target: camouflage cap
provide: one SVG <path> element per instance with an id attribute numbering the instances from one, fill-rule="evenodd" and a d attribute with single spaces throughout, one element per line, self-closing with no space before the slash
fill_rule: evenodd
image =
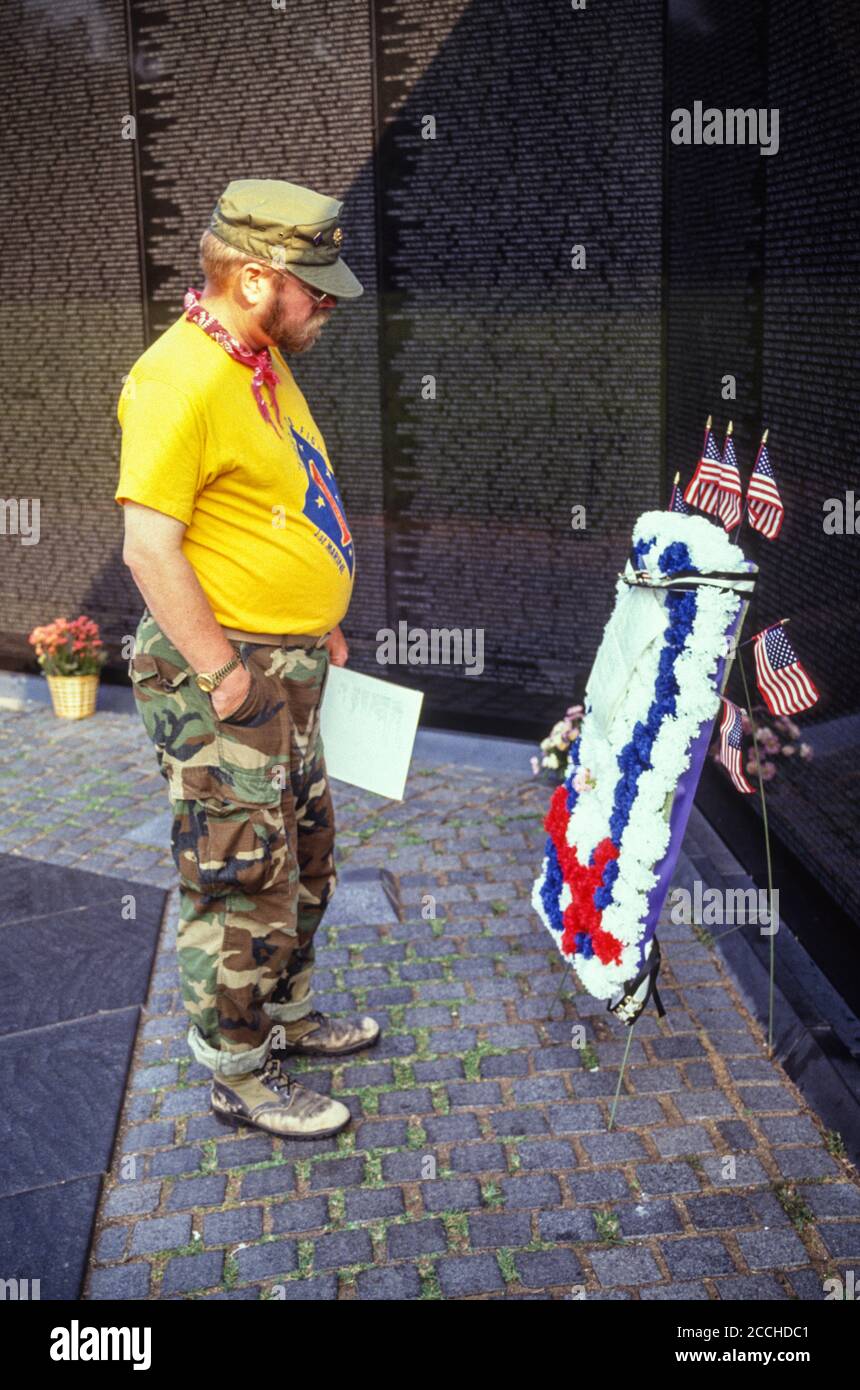
<path id="1" fill-rule="evenodd" d="M 342 205 L 340 201 L 286 181 L 261 179 L 233 180 L 219 199 L 211 217 L 209 230 L 223 242 L 249 256 L 293 273 L 312 287 L 343 299 L 358 298 L 363 292 L 362 284 L 339 256 L 344 233 L 337 224 Z"/>

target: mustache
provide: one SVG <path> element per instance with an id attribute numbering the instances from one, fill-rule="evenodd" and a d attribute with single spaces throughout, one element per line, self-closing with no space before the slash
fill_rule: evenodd
<path id="1" fill-rule="evenodd" d="M 326 324 L 331 314 L 332 310 L 318 310 L 310 317 L 305 326 L 306 333 L 310 333 Z"/>

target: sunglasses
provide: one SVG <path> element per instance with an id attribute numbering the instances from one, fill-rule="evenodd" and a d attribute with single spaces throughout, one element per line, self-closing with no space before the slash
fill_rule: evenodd
<path id="1" fill-rule="evenodd" d="M 311 299 L 317 309 L 327 300 L 331 300 L 336 304 L 336 297 L 327 292 L 317 293 L 302 280 L 291 272 L 270 264 L 266 264 L 264 269 L 271 270 L 280 275 L 287 276 L 300 286 Z"/>

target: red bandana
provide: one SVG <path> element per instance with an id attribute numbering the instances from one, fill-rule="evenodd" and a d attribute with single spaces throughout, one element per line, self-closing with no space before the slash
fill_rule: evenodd
<path id="1" fill-rule="evenodd" d="M 199 302 L 202 292 L 190 287 L 184 298 L 184 306 L 188 320 L 196 323 L 210 336 L 214 338 L 232 357 L 254 370 L 251 380 L 252 392 L 263 419 L 279 433 L 280 415 L 276 395 L 278 379 L 273 367 L 269 349 L 265 347 L 255 353 L 238 341 Z M 262 394 L 263 384 L 267 387 L 271 405 L 278 424 L 273 420 Z"/>

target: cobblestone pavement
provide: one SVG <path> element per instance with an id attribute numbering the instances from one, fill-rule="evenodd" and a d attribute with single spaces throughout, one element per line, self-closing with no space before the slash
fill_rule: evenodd
<path id="1" fill-rule="evenodd" d="M 548 788 L 521 779 L 415 760 L 404 803 L 388 803 L 340 784 L 335 787 L 344 891 L 323 927 L 316 986 L 328 1011 L 369 1010 L 385 1027 L 379 1046 L 330 1066 L 305 1058 L 290 1068 L 315 1089 L 341 1097 L 355 1117 L 347 1132 L 317 1143 L 284 1142 L 249 1130 L 225 1131 L 208 1112 L 208 1074 L 188 1054 L 175 965 L 176 890 L 170 896 L 147 1007 L 141 1022 L 112 1172 L 102 1195 L 85 1298 L 335 1299 L 510 1298 L 821 1300 L 823 1279 L 852 1269 L 860 1258 L 860 1178 L 789 1079 L 766 1055 L 763 1040 L 715 952 L 684 926 L 662 926 L 664 1021 L 649 1013 L 636 1025 L 614 1130 L 607 1125 L 627 1031 L 586 995 L 558 999 L 562 963 L 528 903 L 541 855 Z M 160 885 L 176 884 L 169 848 L 146 837 L 162 826 L 167 794 L 136 716 L 103 714 L 81 724 L 56 720 L 41 706 L 0 712 L 0 850 Z M 572 1026 L 585 1024 L 587 1048 L 571 1046 Z M 397 911 L 378 885 L 382 869 Z"/>

